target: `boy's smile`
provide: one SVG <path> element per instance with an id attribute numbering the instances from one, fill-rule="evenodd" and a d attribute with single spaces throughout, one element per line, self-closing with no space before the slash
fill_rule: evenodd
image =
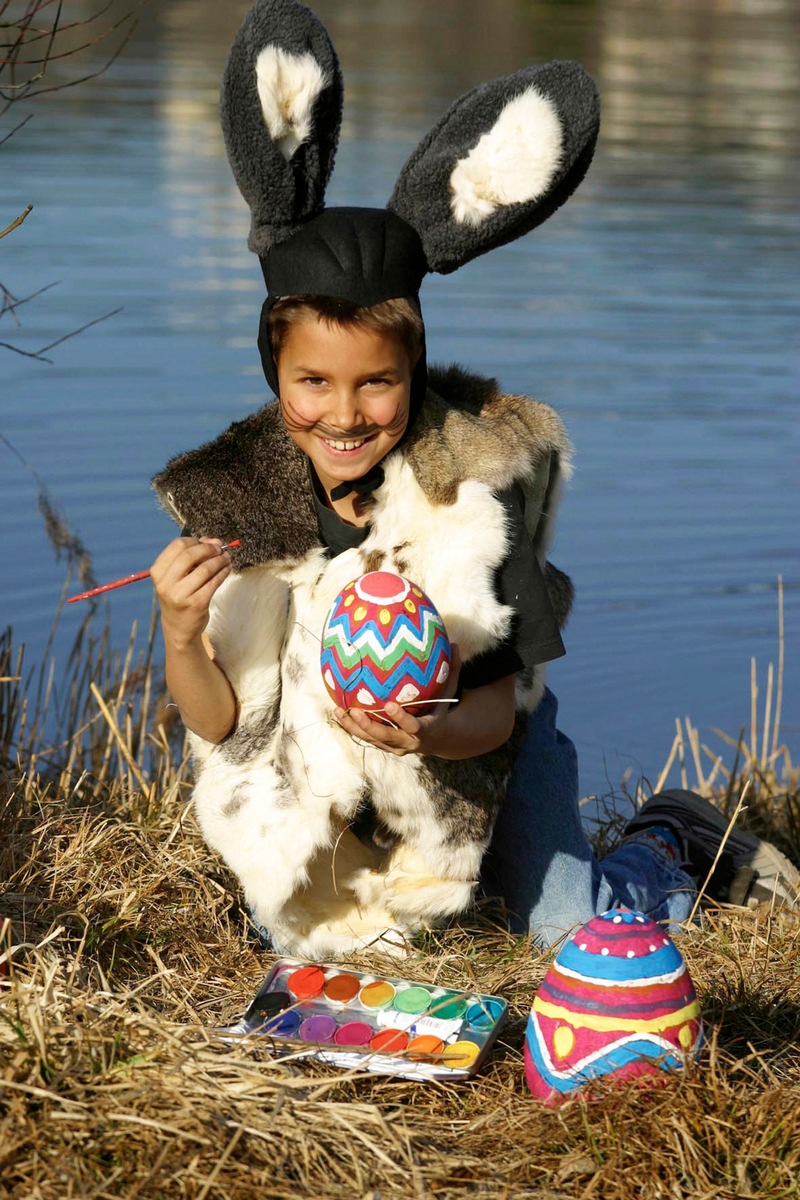
<path id="1" fill-rule="evenodd" d="M 392 335 L 352 325 L 335 325 L 312 316 L 291 326 L 283 342 L 277 362 L 282 412 L 290 437 L 310 459 L 328 496 L 338 484 L 359 478 L 380 462 L 400 440 L 408 421 L 413 364 L 401 342 Z M 350 515 L 351 506 L 348 502 L 342 515 Z"/>

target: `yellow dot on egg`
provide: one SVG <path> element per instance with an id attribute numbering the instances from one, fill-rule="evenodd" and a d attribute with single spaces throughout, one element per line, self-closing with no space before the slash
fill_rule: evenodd
<path id="1" fill-rule="evenodd" d="M 682 1026 L 679 1032 L 679 1040 L 682 1047 L 688 1050 L 692 1045 L 694 1041 L 694 1034 L 691 1025 L 687 1024 Z"/>
<path id="2" fill-rule="evenodd" d="M 555 1031 L 553 1037 L 553 1046 L 556 1056 L 560 1058 L 566 1058 L 571 1052 L 575 1043 L 575 1038 L 572 1029 L 567 1026 L 559 1026 Z"/>
<path id="3" fill-rule="evenodd" d="M 413 614 L 417 611 L 416 606 L 412 600 L 406 599 L 404 602 L 404 608 L 408 613 Z"/>
<path id="4" fill-rule="evenodd" d="M 344 607 L 348 608 L 352 605 L 356 598 L 354 593 L 349 593 L 351 594 L 347 595 L 344 601 Z"/>
<path id="5" fill-rule="evenodd" d="M 413 594 L 417 596 L 417 597 L 422 599 L 423 595 L 422 591 L 415 587 L 414 587 L 410 590 L 412 590 Z"/>
<path id="6" fill-rule="evenodd" d="M 386 625 L 390 623 L 392 618 L 389 609 L 384 608 L 379 611 L 379 620 L 381 624 Z"/>
<path id="7" fill-rule="evenodd" d="M 353 613 L 353 618 L 357 623 L 363 620 L 367 613 L 367 609 L 364 605 L 360 605 Z"/>

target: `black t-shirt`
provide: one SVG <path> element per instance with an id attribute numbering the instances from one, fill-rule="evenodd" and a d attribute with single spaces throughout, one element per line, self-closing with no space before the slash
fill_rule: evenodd
<path id="1" fill-rule="evenodd" d="M 484 686 L 508 675 L 563 656 L 566 652 L 550 602 L 541 568 L 524 525 L 524 497 L 520 485 L 514 485 L 498 494 L 508 517 L 509 551 L 496 572 L 495 589 L 498 601 L 516 610 L 509 633 L 499 645 L 475 657 L 462 667 L 460 678 L 462 686 L 469 689 Z M 360 545 L 369 534 L 369 525 L 358 527 L 351 525 L 323 503 L 315 486 L 314 495 L 321 537 L 331 557 Z"/>

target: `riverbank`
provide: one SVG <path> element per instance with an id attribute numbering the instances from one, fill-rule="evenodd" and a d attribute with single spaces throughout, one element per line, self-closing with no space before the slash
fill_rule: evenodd
<path id="1" fill-rule="evenodd" d="M 683 934 L 680 942 L 701 1001 L 708 1040 L 699 1068 L 646 1093 L 632 1086 L 607 1088 L 595 1104 L 578 1096 L 555 1111 L 543 1109 L 526 1091 L 521 1058 L 529 1004 L 550 960 L 503 930 L 500 913 L 485 904 L 461 926 L 429 935 L 403 968 L 410 978 L 506 996 L 512 1016 L 486 1068 L 470 1083 L 431 1084 L 344 1073 L 317 1063 L 271 1060 L 263 1044 L 226 1046 L 211 1031 L 238 1018 L 274 960 L 256 949 L 235 881 L 203 844 L 190 811 L 190 782 L 174 710 L 164 707 L 153 659 L 153 633 L 116 655 L 87 622 L 59 689 L 44 669 L 29 680 L 9 635 L 0 645 L 0 874 L 6 977 L 0 980 L 0 1192 L 13 1198 L 112 1197 L 345 1198 L 600 1197 L 604 1200 L 671 1197 L 794 1197 L 800 1172 L 800 931 L 796 914 L 731 908 L 706 910 L 704 927 Z M 746 823 L 779 843 L 796 862 L 800 853 L 800 780 L 769 719 L 730 748 L 730 761 L 696 776 L 691 725 L 682 734 L 686 782 L 712 791 L 722 808 L 732 813 L 749 778 Z M 382 965 L 364 957 L 356 965 Z"/>

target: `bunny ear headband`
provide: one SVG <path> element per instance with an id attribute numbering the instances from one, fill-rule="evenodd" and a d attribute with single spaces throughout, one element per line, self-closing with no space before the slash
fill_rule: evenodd
<path id="1" fill-rule="evenodd" d="M 293 0 L 255 0 L 234 41 L 223 82 L 221 108 L 223 132 L 234 177 L 253 215 L 248 246 L 260 257 L 268 292 L 258 341 L 266 376 L 277 395 L 277 374 L 266 336 L 266 322 L 274 302 L 282 295 L 319 294 L 369 306 L 397 296 L 415 300 L 426 272 L 450 273 L 477 256 L 533 230 L 565 202 L 583 179 L 591 160 L 599 128 L 599 99 L 593 81 L 578 63 L 561 61 L 528 68 L 472 89 L 453 104 L 415 150 L 402 169 L 386 209 L 324 208 L 325 191 L 332 171 L 342 116 L 343 83 L 338 60 L 326 30 L 310 10 Z"/>

